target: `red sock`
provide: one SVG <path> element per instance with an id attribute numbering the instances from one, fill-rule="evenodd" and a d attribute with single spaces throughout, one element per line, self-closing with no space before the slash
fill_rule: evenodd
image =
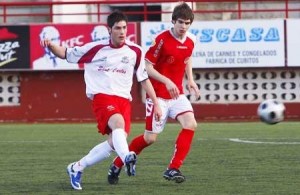
<path id="1" fill-rule="evenodd" d="M 132 141 L 129 146 L 129 151 L 134 151 L 137 155 L 140 154 L 141 151 L 148 146 L 150 145 L 145 141 L 143 133 L 142 135 L 135 137 Z M 114 162 L 113 162 L 115 166 L 119 167 L 120 169 L 124 164 L 121 159 L 122 158 L 118 157 L 116 158 L 115 158 Z"/>
<path id="2" fill-rule="evenodd" d="M 183 163 L 187 155 L 190 150 L 190 148 L 194 134 L 194 131 L 189 129 L 182 129 L 177 138 L 175 146 L 175 151 L 172 159 L 169 165 L 169 168 L 172 168 L 179 169 Z"/>

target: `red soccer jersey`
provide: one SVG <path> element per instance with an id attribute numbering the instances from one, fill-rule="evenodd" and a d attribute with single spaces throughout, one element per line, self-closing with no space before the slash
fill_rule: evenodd
<path id="1" fill-rule="evenodd" d="M 183 80 L 185 72 L 186 64 L 188 60 L 191 56 L 195 43 L 195 36 L 187 32 L 186 37 L 182 41 L 174 37 L 171 30 L 167 30 L 157 35 L 154 42 L 147 52 L 145 57 L 148 61 L 154 65 L 154 69 L 158 71 L 161 74 L 167 77 L 174 82 L 180 91 L 180 94 L 183 94 Z M 160 97 L 166 99 L 172 99 L 164 84 L 151 78 L 151 82 L 156 92 L 157 97 Z"/>

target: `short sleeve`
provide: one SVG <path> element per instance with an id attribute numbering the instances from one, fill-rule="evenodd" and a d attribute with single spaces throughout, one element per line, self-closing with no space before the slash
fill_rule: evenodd
<path id="1" fill-rule="evenodd" d="M 88 43 L 82 46 L 76 46 L 72 48 L 67 48 L 66 51 L 66 60 L 71 63 L 78 63 L 80 59 L 82 59 L 83 56 L 86 55 L 87 52 L 91 50 L 91 48 L 95 47 L 97 44 L 97 42 L 90 42 L 92 43 Z"/>
<path id="2" fill-rule="evenodd" d="M 159 37 L 156 37 L 154 41 L 153 40 L 152 44 L 146 53 L 145 58 L 148 61 L 153 64 L 156 64 L 157 60 L 158 60 L 161 53 L 164 42 L 162 38 L 160 37 L 162 36 L 157 36 Z"/>
<path id="3" fill-rule="evenodd" d="M 140 61 L 138 65 L 137 63 L 136 75 L 138 83 L 139 82 L 143 81 L 147 79 L 148 79 L 148 75 L 145 67 L 145 55 L 142 49 L 141 50 L 140 54 L 137 55 L 141 55 L 136 57 L 140 58 Z"/>

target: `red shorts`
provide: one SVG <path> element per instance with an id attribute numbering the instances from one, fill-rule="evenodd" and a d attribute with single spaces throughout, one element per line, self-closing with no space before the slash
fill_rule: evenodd
<path id="1" fill-rule="evenodd" d="M 110 134 L 112 131 L 108 125 L 108 121 L 111 116 L 117 113 L 121 114 L 123 116 L 125 123 L 125 131 L 129 136 L 130 130 L 131 120 L 131 105 L 129 100 L 125 98 L 117 96 L 102 94 L 98 94 L 94 95 L 92 107 L 97 120 L 98 126 L 97 124 L 98 130 L 98 132 L 104 135 L 106 134 Z"/>

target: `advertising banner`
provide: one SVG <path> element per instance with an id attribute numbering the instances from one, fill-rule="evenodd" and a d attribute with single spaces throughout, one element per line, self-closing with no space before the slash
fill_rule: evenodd
<path id="1" fill-rule="evenodd" d="M 300 45 L 300 41 L 299 37 L 300 33 L 300 20 L 298 19 L 288 19 L 286 20 L 287 26 L 287 65 L 293 67 L 295 66 L 299 67 L 300 65 L 300 50 L 299 52 Z"/>
<path id="2" fill-rule="evenodd" d="M 281 67 L 285 66 L 284 31 L 284 20 L 237 20 L 235 21 L 222 21 L 200 22 L 194 22 L 190 28 L 189 31 L 196 36 L 197 40 L 193 54 L 193 68 L 233 68 L 256 67 Z M 141 44 L 143 48 L 147 50 L 151 43 L 155 35 L 163 30 L 168 29 L 173 26 L 171 23 L 151 22 L 143 22 L 141 25 Z"/>
<path id="3" fill-rule="evenodd" d="M 141 22 L 141 45 L 144 50 L 147 51 L 150 46 L 151 46 L 152 42 L 155 38 L 157 34 L 165 30 L 171 29 L 170 28 L 174 25 L 170 22 Z"/>
<path id="4" fill-rule="evenodd" d="M 85 66 L 82 64 L 73 64 L 69 63 L 65 60 L 61 59 L 57 57 L 46 48 L 44 48 L 40 45 L 40 41 L 46 38 L 50 39 L 56 44 L 67 47 L 82 46 L 88 42 L 97 41 L 110 38 L 106 27 L 102 24 L 54 24 L 48 25 L 42 24 L 44 25 L 30 25 L 30 62 L 32 70 L 72 70 L 81 69 Z M 136 40 L 136 23 L 128 23 L 128 39 L 135 42 Z"/>
<path id="5" fill-rule="evenodd" d="M 11 70 L 19 70 L 28 69 L 30 68 L 29 57 L 28 59 L 29 53 L 29 26 L 0 26 L 0 70 L 6 69 Z"/>

